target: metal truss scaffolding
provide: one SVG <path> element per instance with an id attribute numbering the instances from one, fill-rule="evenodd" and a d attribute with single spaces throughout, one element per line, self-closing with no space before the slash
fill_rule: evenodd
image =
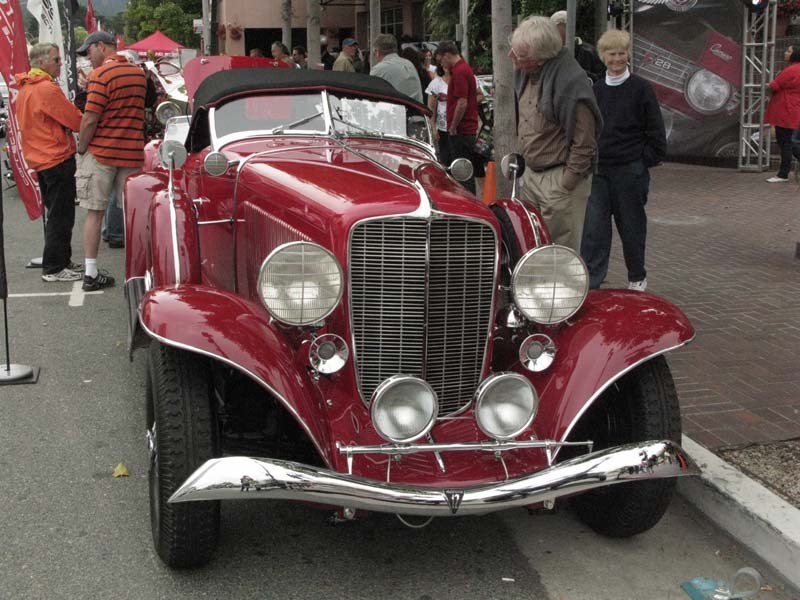
<path id="1" fill-rule="evenodd" d="M 764 125 L 764 114 L 768 98 L 767 93 L 768 85 L 774 71 L 774 55 L 777 7 L 776 0 L 769 0 L 762 12 L 752 12 L 745 9 L 743 20 L 742 86 L 741 93 L 740 116 L 739 171 L 763 171 L 769 169 L 771 148 L 771 128 Z"/>

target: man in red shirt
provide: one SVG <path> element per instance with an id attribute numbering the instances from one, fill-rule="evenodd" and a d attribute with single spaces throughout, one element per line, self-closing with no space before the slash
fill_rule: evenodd
<path id="1" fill-rule="evenodd" d="M 76 53 L 88 56 L 94 68 L 89 77 L 86 106 L 80 128 L 78 154 L 82 156 L 77 173 L 77 194 L 81 207 L 88 209 L 83 234 L 86 268 L 83 285 L 84 290 L 91 291 L 115 285 L 114 278 L 97 270 L 97 259 L 102 221 L 112 190 L 116 191 L 116 203 L 122 203 L 124 182 L 127 176 L 141 169 L 144 157 L 144 112 L 146 87 L 146 78 L 141 68 L 128 62 L 125 57 L 116 53 L 116 42 L 113 36 L 102 30 L 89 35 Z"/>
<path id="2" fill-rule="evenodd" d="M 436 56 L 442 67 L 450 69 L 451 77 L 447 92 L 446 120 L 452 159 L 465 158 L 474 163 L 475 159 L 474 147 L 478 126 L 477 93 L 475 76 L 471 68 L 463 58 L 454 42 L 444 41 L 439 44 L 436 51 Z M 464 182 L 465 187 L 475 195 L 475 180 L 472 176 L 468 181 Z"/>

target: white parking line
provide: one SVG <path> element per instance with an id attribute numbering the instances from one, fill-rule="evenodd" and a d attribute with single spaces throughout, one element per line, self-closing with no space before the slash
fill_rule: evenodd
<path id="1" fill-rule="evenodd" d="M 68 305 L 71 307 L 78 307 L 83 306 L 85 295 L 92 295 L 103 294 L 104 292 L 100 290 L 87 292 L 82 289 L 82 281 L 77 281 L 73 283 L 73 289 L 69 292 L 34 293 L 9 294 L 8 298 L 20 298 L 43 297 L 65 296 L 69 297 Z"/>

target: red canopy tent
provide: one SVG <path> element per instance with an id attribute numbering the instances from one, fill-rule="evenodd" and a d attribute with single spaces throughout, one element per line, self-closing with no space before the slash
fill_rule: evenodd
<path id="1" fill-rule="evenodd" d="M 137 51 L 140 57 L 145 58 L 150 51 L 154 52 L 155 57 L 161 57 L 172 54 L 176 54 L 178 50 L 185 47 L 172 40 L 164 34 L 157 30 L 151 35 L 128 46 L 126 49 Z"/>

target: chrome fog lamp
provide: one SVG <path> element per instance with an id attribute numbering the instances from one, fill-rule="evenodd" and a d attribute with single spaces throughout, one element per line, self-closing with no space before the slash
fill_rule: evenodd
<path id="1" fill-rule="evenodd" d="M 178 116 L 181 114 L 181 108 L 174 102 L 170 100 L 166 100 L 158 105 L 155 111 L 156 119 L 164 126 L 170 118 Z"/>
<path id="2" fill-rule="evenodd" d="M 576 313 L 583 303 L 588 292 L 588 271 L 582 259 L 571 248 L 555 245 L 548 245 L 535 248 L 524 255 L 515 268 L 512 278 L 512 294 L 516 305 L 526 318 L 541 324 L 554 324 L 564 321 Z"/>
<path id="3" fill-rule="evenodd" d="M 503 441 L 512 439 L 531 425 L 538 407 L 538 397 L 531 383 L 522 375 L 515 373 L 497 373 L 484 380 L 479 386 L 476 392 L 475 416 L 478 426 L 489 437 Z"/>
<path id="4" fill-rule="evenodd" d="M 319 373 L 324 374 L 332 374 L 337 372 L 343 368 L 347 361 L 349 354 L 349 349 L 344 339 L 337 335 L 333 334 L 324 334 L 314 339 L 311 343 L 309 349 L 309 357 L 312 368 Z"/>
<path id="5" fill-rule="evenodd" d="M 555 360 L 556 352 L 555 344 L 549 336 L 542 334 L 533 334 L 526 338 L 521 345 L 519 351 L 519 359 L 522 365 L 527 369 L 533 372 L 538 372 L 546 370 Z"/>
<path id="6" fill-rule="evenodd" d="M 438 402 L 436 393 L 429 384 L 416 377 L 404 375 L 395 375 L 383 381 L 374 391 L 371 401 L 371 418 L 377 433 L 387 441 L 398 443 L 406 443 L 416 440 L 429 432 L 433 425 L 438 412 Z"/>
<path id="7" fill-rule="evenodd" d="M 703 114 L 713 114 L 724 109 L 732 95 L 732 86 L 728 81 L 716 74 L 706 69 L 701 69 L 694 72 L 687 81 L 685 96 L 690 106 L 695 110 Z"/>
<path id="8" fill-rule="evenodd" d="M 313 324 L 327 317 L 339 303 L 343 290 L 343 275 L 340 265 L 332 253 L 319 245 L 307 242 L 291 242 L 278 247 L 265 259 L 261 267 L 258 280 L 258 289 L 262 300 L 269 313 L 280 322 L 296 326 Z"/>

